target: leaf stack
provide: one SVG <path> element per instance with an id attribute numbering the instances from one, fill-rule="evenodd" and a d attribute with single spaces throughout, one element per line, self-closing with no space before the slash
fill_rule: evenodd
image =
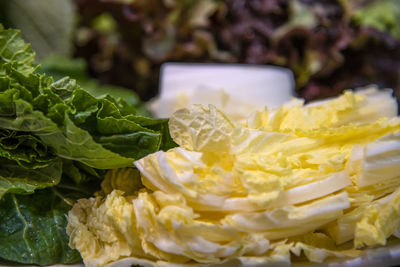
<path id="1" fill-rule="evenodd" d="M 38 72 L 39 66 L 34 64 L 34 53 L 29 45 L 22 40 L 19 31 L 10 29 L 6 30 L 0 26 L 0 218 L 0 259 L 22 263 L 45 265 L 57 263 L 73 263 L 80 260 L 80 254 L 68 247 L 68 237 L 65 232 L 66 220 L 65 215 L 76 199 L 89 196 L 98 189 L 105 170 L 123 167 L 133 167 L 133 161 L 160 149 L 166 149 L 175 145 L 168 134 L 166 120 L 153 119 L 136 115 L 135 107 L 120 98 L 114 98 L 108 95 L 96 98 L 78 85 L 75 80 L 65 77 L 55 81 L 52 77 Z"/>

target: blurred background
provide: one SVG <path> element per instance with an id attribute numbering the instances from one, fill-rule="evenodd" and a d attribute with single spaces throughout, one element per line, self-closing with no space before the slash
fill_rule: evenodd
<path id="1" fill-rule="evenodd" d="M 83 85 L 98 91 L 117 91 L 126 87 L 139 96 L 128 95 L 132 102 L 147 101 L 157 94 L 161 64 L 165 62 L 208 62 L 266 64 L 286 67 L 292 70 L 295 77 L 297 94 L 308 101 L 336 95 L 345 89 L 374 84 L 381 88 L 393 88 L 396 96 L 400 97 L 400 0 L 324 0 L 320 1 L 302 0 L 107 0 L 0 0 L 0 23 L 7 27 L 19 28 L 27 41 L 32 43 L 33 48 L 37 53 L 37 61 L 42 64 L 42 70 L 56 76 L 68 75 L 76 79 Z"/>

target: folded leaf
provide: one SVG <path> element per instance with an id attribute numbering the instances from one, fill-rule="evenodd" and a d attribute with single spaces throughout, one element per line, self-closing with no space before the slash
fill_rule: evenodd
<path id="1" fill-rule="evenodd" d="M 8 159 L 13 160 L 23 167 L 30 168 L 37 168 L 44 167 L 48 165 L 55 159 L 55 155 L 51 154 L 48 150 L 48 147 L 38 138 L 28 133 L 12 131 L 3 129 L 0 129 L 0 156 Z"/>
<path id="2" fill-rule="evenodd" d="M 41 168 L 37 169 L 27 169 L 19 165 L 14 161 L 3 159 L 0 158 L 0 199 L 7 193 L 28 194 L 33 193 L 37 189 L 45 188 L 50 187 L 57 185 L 60 181 L 62 173 L 62 164 L 60 159 L 55 160 L 46 167 Z"/>

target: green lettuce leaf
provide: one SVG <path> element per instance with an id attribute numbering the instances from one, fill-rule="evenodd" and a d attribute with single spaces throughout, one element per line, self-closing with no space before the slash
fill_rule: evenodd
<path id="1" fill-rule="evenodd" d="M 135 106 L 128 97 L 120 96 L 116 98 L 107 94 L 94 96 L 82 87 L 73 79 L 66 77 L 55 80 L 50 76 L 38 72 L 38 66 L 34 65 L 34 51 L 20 38 L 20 32 L 16 30 L 4 30 L 0 24 L 0 259 L 21 263 L 45 265 L 60 263 L 67 264 L 79 261 L 80 257 L 78 252 L 69 248 L 66 232 L 66 214 L 77 199 L 90 197 L 98 190 L 106 169 L 133 166 L 133 161 L 155 151 L 175 146 L 168 133 L 167 120 L 153 119 L 137 115 Z"/>
<path id="2" fill-rule="evenodd" d="M 150 116 L 149 112 L 134 91 L 122 87 L 106 84 L 100 84 L 95 80 L 89 77 L 87 73 L 87 63 L 82 59 L 73 59 L 58 55 L 54 55 L 41 62 L 41 66 L 38 71 L 53 77 L 56 80 L 61 79 L 67 76 L 76 80 L 79 85 L 87 92 L 96 97 L 102 97 L 109 95 L 118 100 L 124 101 L 129 104 L 130 107 L 135 107 L 137 115 Z"/>
<path id="3" fill-rule="evenodd" d="M 55 155 L 49 153 L 48 148 L 40 139 L 28 133 L 20 132 L 13 131 L 4 129 L 0 129 L 0 156 L 8 159 L 16 161 L 20 166 L 28 168 L 39 168 L 47 166 L 55 160 Z"/>
<path id="4" fill-rule="evenodd" d="M 37 136 L 46 145 L 52 148 L 57 156 L 67 159 L 79 161 L 91 167 L 101 169 L 107 169 L 131 166 L 133 161 L 149 153 L 155 152 L 161 148 L 168 148 L 175 145 L 171 143 L 163 144 L 163 140 L 168 140 L 162 136 L 168 133 L 164 131 L 167 124 L 166 120 L 153 119 L 135 115 L 135 108 L 121 98 L 115 99 L 108 95 L 98 98 L 93 96 L 84 90 L 72 79 L 64 78 L 54 82 L 52 78 L 45 75 L 36 73 L 36 68 L 26 68 L 24 64 L 13 61 L 23 53 L 28 60 L 26 64 L 33 66 L 31 58 L 32 51 L 20 43 L 19 32 L 14 30 L 2 30 L 0 36 L 8 40 L 0 44 L 0 69 L 5 75 L 1 77 L 0 88 L 0 128 L 28 132 Z"/>
<path id="5" fill-rule="evenodd" d="M 59 189 L 54 187 L 37 191 L 34 195 L 24 195 L 8 194 L 0 200 L 0 258 L 16 262 L 31 264 L 47 265 L 58 263 L 68 264 L 80 261 L 80 256 L 78 252 L 68 247 L 68 237 L 65 230 L 67 222 L 65 215 L 72 205 L 72 200 L 86 195 L 76 191 Z"/>
<path id="6" fill-rule="evenodd" d="M 22 167 L 14 161 L 4 159 L 0 158 L 0 199 L 7 193 L 25 194 L 29 194 L 34 193 L 35 190 L 43 188 L 50 187 L 57 185 L 60 181 L 62 173 L 62 164 L 60 159 L 55 160 L 47 166 L 42 168 L 34 169 L 29 169 Z"/>
<path id="7" fill-rule="evenodd" d="M 13 66 L 19 69 L 20 72 L 25 75 L 31 73 L 36 70 L 37 67 L 33 64 L 34 60 L 34 53 L 32 50 L 30 45 L 24 42 L 20 35 L 20 31 L 10 30 L 4 30 L 0 24 L 0 32 L 1 30 L 0 39 L 0 66 L 8 62 L 12 62 Z M 0 74 L 4 75 L 4 70 L 0 67 Z"/>
<path id="8" fill-rule="evenodd" d="M 99 169 L 95 169 L 77 161 L 63 159 L 63 174 L 66 178 L 67 177 L 77 185 L 81 185 L 84 183 L 89 182 L 95 180 L 100 180 L 104 177 L 105 171 Z"/>

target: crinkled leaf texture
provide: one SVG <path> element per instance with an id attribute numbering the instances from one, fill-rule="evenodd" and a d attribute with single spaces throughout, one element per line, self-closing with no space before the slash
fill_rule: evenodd
<path id="1" fill-rule="evenodd" d="M 56 80 L 60 79 L 66 76 L 76 80 L 81 87 L 95 97 L 101 97 L 106 95 L 110 95 L 116 99 L 121 98 L 134 107 L 138 115 L 149 116 L 150 114 L 135 92 L 126 88 L 113 85 L 99 83 L 88 75 L 87 64 L 83 59 L 79 58 L 72 59 L 64 56 L 54 55 L 41 62 L 41 66 L 39 70 L 40 73 L 44 73 L 51 76 Z"/>
<path id="2" fill-rule="evenodd" d="M 135 108 L 121 99 L 115 99 L 109 96 L 95 98 L 84 90 L 72 79 L 64 78 L 54 82 L 52 78 L 36 73 L 32 62 L 33 54 L 29 46 L 22 42 L 18 31 L 12 30 L 3 30 L 0 35 L 0 96 L 0 127 L 12 130 L 29 132 L 35 134 L 47 145 L 53 148 L 58 156 L 79 161 L 94 168 L 104 169 L 131 166 L 133 161 L 149 153 L 159 150 L 163 145 L 165 130 L 167 121 L 152 119 L 135 115 Z M 127 149 L 128 145 L 135 149 Z M 166 138 L 164 143 L 169 143 Z"/>
<path id="3" fill-rule="evenodd" d="M 139 264 L 147 266 L 229 266 L 263 266 L 305 260 L 320 263 L 331 257 L 355 257 L 362 252 L 357 249 L 367 246 L 385 245 L 389 236 L 399 236 L 400 170 L 400 120 L 397 116 L 397 104 L 389 92 L 371 88 L 358 92 L 347 92 L 338 98 L 305 105 L 303 101 L 295 99 L 276 110 L 264 110 L 256 113 L 246 121 L 234 121 L 215 108 L 196 105 L 175 112 L 169 120 L 171 136 L 180 147 L 150 154 L 134 163 L 141 175 L 144 188 L 138 191 L 136 183 L 120 183 L 129 175 L 134 180 L 135 174 L 127 171 L 111 172 L 103 185 L 104 197 L 79 200 L 69 212 L 67 229 L 71 246 L 79 250 L 86 266 L 126 266 L 130 264 Z M 341 245 L 352 239 L 354 244 Z"/>
<path id="4" fill-rule="evenodd" d="M 66 224 L 66 214 L 77 199 L 91 196 L 100 186 L 100 179 L 104 174 L 103 169 L 133 166 L 133 161 L 160 149 L 167 149 L 175 144 L 168 134 L 167 120 L 153 119 L 136 115 L 136 108 L 121 97 L 116 99 L 108 95 L 96 98 L 78 85 L 76 81 L 67 77 L 54 81 L 52 77 L 37 72 L 38 67 L 34 65 L 34 51 L 20 38 L 20 32 L 15 30 L 4 30 L 0 24 L 0 259 L 29 264 L 47 265 L 59 263 L 66 264 L 80 261 L 80 254 L 68 246 L 68 237 L 65 232 Z"/>
<path id="5" fill-rule="evenodd" d="M 48 151 L 48 147 L 38 138 L 28 133 L 12 131 L 4 129 L 0 129 L 0 156 L 17 162 L 20 166 L 34 169 L 38 168 L 45 167 L 52 163 L 56 157 Z"/>

